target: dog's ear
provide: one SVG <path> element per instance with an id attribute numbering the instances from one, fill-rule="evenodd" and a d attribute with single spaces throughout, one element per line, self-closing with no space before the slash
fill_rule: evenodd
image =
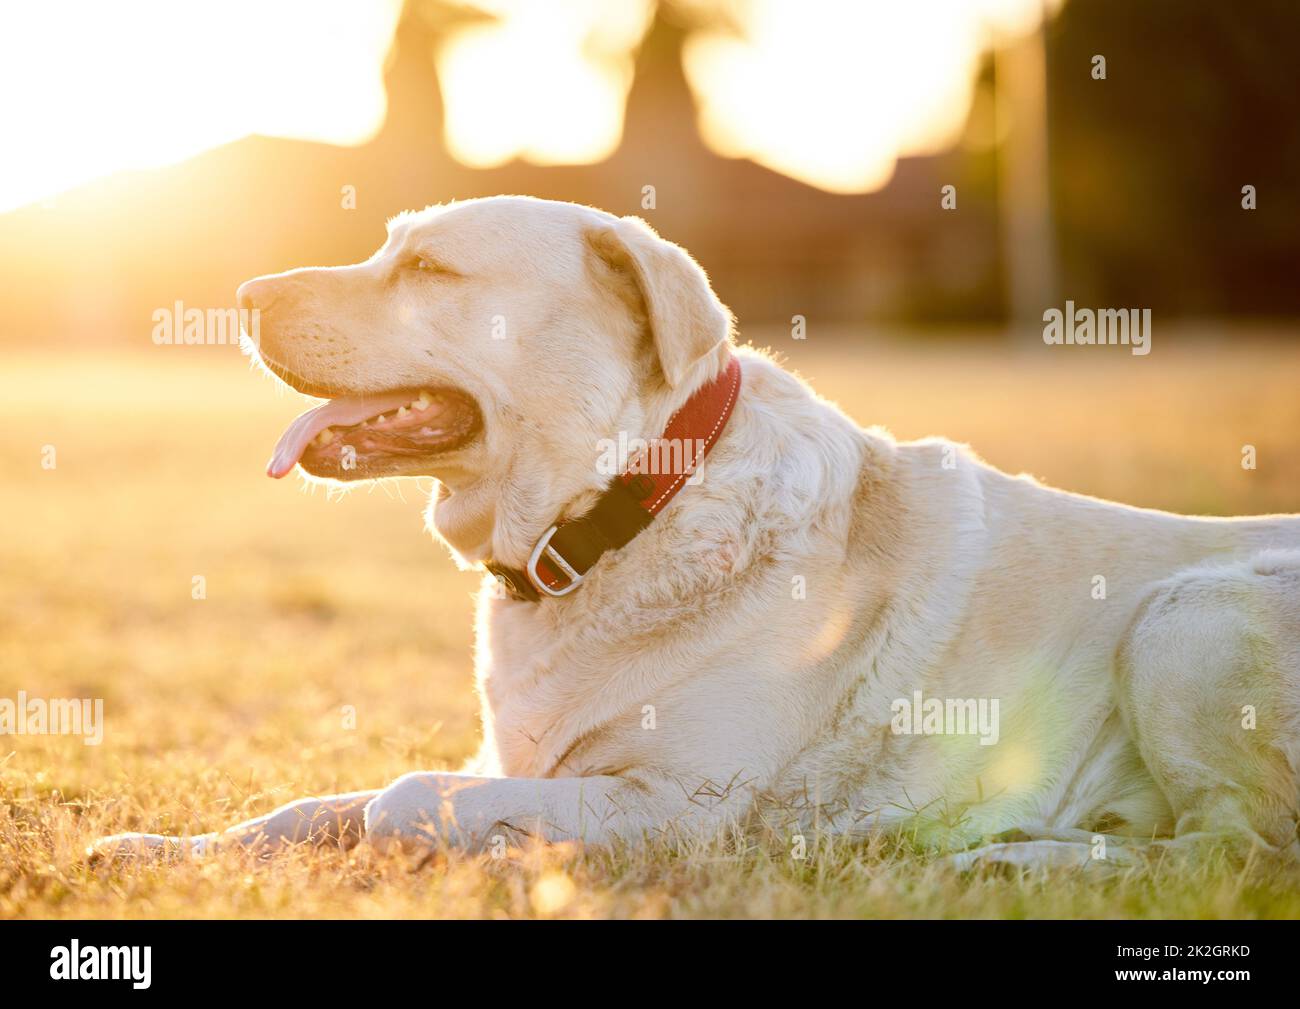
<path id="1" fill-rule="evenodd" d="M 589 230 L 586 236 L 589 247 L 605 266 L 628 279 L 635 311 L 643 312 L 663 375 L 670 387 L 677 387 L 690 372 L 693 365 L 730 338 L 733 317 L 711 289 L 705 272 L 684 249 L 659 237 L 649 225 L 637 217 L 624 217 L 610 224 Z"/>

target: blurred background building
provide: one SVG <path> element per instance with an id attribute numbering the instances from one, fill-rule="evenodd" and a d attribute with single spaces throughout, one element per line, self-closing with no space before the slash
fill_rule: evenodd
<path id="1" fill-rule="evenodd" d="M 382 242 L 384 219 L 403 209 L 494 193 L 529 193 L 641 216 L 696 255 L 742 323 L 886 325 L 916 332 L 988 333 L 1070 298 L 1080 305 L 1151 308 L 1156 318 L 1246 318 L 1287 322 L 1300 314 L 1300 62 L 1300 5 L 1282 0 L 1224 3 L 1194 0 L 920 0 L 914 3 L 688 0 L 539 3 L 390 0 L 375 3 L 47 4 L 10 15 L 1 45 L 0 342 L 40 346 L 149 343 L 152 311 L 163 306 L 227 307 L 239 282 L 261 272 L 362 260 Z M 1242 207 L 1248 185 L 1258 209 Z"/>

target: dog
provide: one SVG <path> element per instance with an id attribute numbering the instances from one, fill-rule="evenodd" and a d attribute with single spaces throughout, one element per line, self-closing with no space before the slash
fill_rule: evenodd
<path id="1" fill-rule="evenodd" d="M 234 844 L 265 852 L 299 842 L 477 849 L 525 838 L 610 845 L 706 839 L 731 830 L 858 835 L 893 829 L 962 859 L 1034 864 L 1095 861 L 1099 837 L 1126 843 L 1212 840 L 1296 856 L 1300 725 L 1300 516 L 1196 519 L 1059 491 L 987 466 L 964 447 L 936 438 L 900 444 L 879 429 L 864 430 L 763 353 L 736 345 L 733 319 L 692 257 L 639 221 L 564 202 L 498 196 L 432 207 L 391 220 L 386 243 L 364 263 L 258 277 L 238 289 L 240 307 L 259 311 L 261 364 L 297 391 L 331 401 L 290 425 L 267 470 L 344 481 L 420 475 L 438 480 L 428 520 L 462 566 L 485 571 L 477 603 L 476 671 L 485 739 L 464 772 L 412 772 L 378 790 L 302 800 L 219 833 L 183 838 L 117 834 L 95 850 L 208 852 Z M 646 464 L 647 448 L 677 439 L 692 449 L 665 474 Z"/>

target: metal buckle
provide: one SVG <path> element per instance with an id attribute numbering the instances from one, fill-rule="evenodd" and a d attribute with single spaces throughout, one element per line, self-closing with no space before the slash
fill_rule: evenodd
<path id="1" fill-rule="evenodd" d="M 525 572 L 532 583 L 539 591 L 553 597 L 561 597 L 573 591 L 583 580 L 584 576 L 578 573 L 549 543 L 558 529 L 558 525 L 552 525 L 539 540 L 533 550 L 526 567 Z M 556 565 L 569 580 L 568 584 L 560 589 L 554 589 L 545 583 L 536 570 L 538 563 L 543 553 Z"/>

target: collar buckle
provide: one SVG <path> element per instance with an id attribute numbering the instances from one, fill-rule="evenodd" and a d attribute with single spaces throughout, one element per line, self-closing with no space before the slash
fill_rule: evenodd
<path id="1" fill-rule="evenodd" d="M 560 526 L 554 523 L 542 536 L 534 547 L 525 569 L 528 579 L 539 592 L 554 597 L 561 597 L 574 591 L 584 580 L 584 576 L 574 569 L 570 563 L 549 543 Z M 537 571 L 537 566 L 543 555 L 568 578 L 568 583 L 560 588 L 554 588 L 547 584 Z"/>

